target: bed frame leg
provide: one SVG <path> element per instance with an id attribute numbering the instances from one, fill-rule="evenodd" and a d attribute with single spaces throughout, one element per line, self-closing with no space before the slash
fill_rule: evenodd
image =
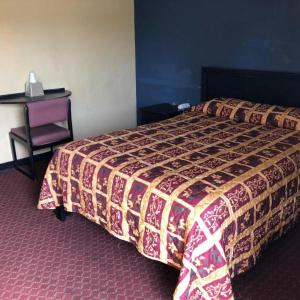
<path id="1" fill-rule="evenodd" d="M 54 212 L 57 218 L 58 219 L 63 222 L 64 221 L 65 221 L 67 216 L 72 214 L 70 213 L 72 212 L 69 212 L 65 211 L 63 206 L 60 206 L 56 208 Z"/>

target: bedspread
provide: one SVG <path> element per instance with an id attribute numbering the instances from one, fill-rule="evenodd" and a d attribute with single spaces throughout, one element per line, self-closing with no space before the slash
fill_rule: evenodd
<path id="1" fill-rule="evenodd" d="M 245 123 L 238 123 L 232 120 L 207 115 L 197 112 L 190 112 L 171 119 L 130 129 L 72 142 L 60 148 L 53 157 L 48 167 L 42 186 L 38 208 L 43 209 L 53 209 L 62 204 L 67 211 L 80 213 L 90 220 L 101 225 L 112 234 L 135 245 L 139 252 L 148 257 L 170 265 L 180 270 L 178 284 L 174 293 L 174 299 L 233 299 L 231 277 L 245 271 L 256 262 L 257 258 L 268 242 L 284 233 L 296 220 L 300 210 L 300 181 L 299 177 L 300 159 L 300 131 Z"/>

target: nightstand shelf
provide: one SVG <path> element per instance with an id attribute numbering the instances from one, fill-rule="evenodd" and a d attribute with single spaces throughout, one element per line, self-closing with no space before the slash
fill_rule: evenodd
<path id="1" fill-rule="evenodd" d="M 161 103 L 163 104 L 158 104 L 150 106 L 140 108 L 139 111 L 139 125 L 141 125 L 149 123 L 161 121 L 169 118 L 173 117 L 182 113 L 182 111 L 178 111 L 177 106 L 172 105 L 168 103 Z"/>

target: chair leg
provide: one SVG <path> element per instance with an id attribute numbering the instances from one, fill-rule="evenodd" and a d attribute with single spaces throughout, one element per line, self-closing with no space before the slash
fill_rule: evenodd
<path id="1" fill-rule="evenodd" d="M 29 177 L 33 180 L 36 179 L 36 175 L 35 171 L 34 160 L 33 152 L 29 145 L 27 147 L 30 157 L 29 158 L 30 162 L 29 171 L 25 168 L 22 166 L 18 165 L 17 156 L 16 152 L 15 141 L 13 137 L 9 134 L 9 136 L 11 148 L 13 160 L 13 165 L 15 169 L 19 171 L 25 175 Z"/>
<path id="2" fill-rule="evenodd" d="M 9 135 L 11 149 L 12 153 L 13 161 L 14 168 L 18 167 L 16 165 L 17 156 L 16 158 L 16 151 L 14 139 L 10 136 L 12 135 Z"/>
<path id="3" fill-rule="evenodd" d="M 34 160 L 33 151 L 29 146 L 28 148 L 30 163 L 31 175 L 31 179 L 32 177 L 33 181 L 36 177 L 35 167 Z"/>

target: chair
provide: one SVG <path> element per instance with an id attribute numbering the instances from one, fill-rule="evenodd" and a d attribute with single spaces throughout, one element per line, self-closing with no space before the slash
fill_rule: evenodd
<path id="1" fill-rule="evenodd" d="M 36 173 L 34 163 L 34 151 L 44 148 L 50 147 L 52 154 L 53 152 L 53 147 L 59 144 L 66 143 L 73 140 L 73 134 L 71 114 L 71 101 L 67 98 L 59 98 L 57 99 L 45 100 L 28 102 L 25 106 L 24 110 L 25 118 L 25 126 L 11 129 L 9 135 L 14 167 L 32 179 L 36 179 Z M 30 165 L 29 170 L 18 164 L 15 145 L 15 140 L 26 146 L 29 153 Z M 56 124 L 58 122 L 65 122 L 67 120 L 68 128 L 63 127 Z"/>

